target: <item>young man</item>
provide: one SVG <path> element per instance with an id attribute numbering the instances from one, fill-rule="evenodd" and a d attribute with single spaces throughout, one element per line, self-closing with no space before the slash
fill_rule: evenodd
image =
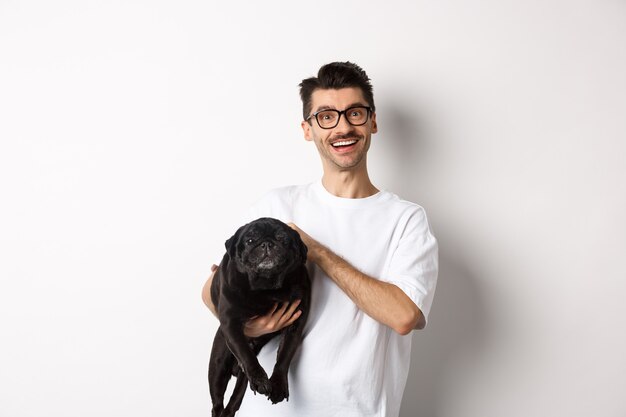
<path id="1" fill-rule="evenodd" d="M 274 405 L 264 397 L 247 391 L 238 416 L 359 417 L 368 416 L 397 417 L 409 367 L 412 329 L 423 329 L 433 298 L 438 271 L 437 243 L 430 231 L 424 210 L 418 205 L 402 200 L 392 193 L 378 190 L 370 180 L 367 168 L 367 156 L 372 134 L 377 132 L 376 115 L 370 79 L 360 67 L 352 63 L 336 62 L 322 66 L 317 77 L 305 79 L 300 85 L 304 119 L 301 124 L 305 139 L 314 143 L 321 157 L 323 172 L 322 180 L 306 185 L 281 188 L 271 192 L 253 207 L 249 214 L 250 219 L 267 216 L 282 220 L 299 232 L 309 251 L 312 297 L 310 314 L 305 328 L 302 346 L 294 358 L 289 374 L 290 400 Z M 297 320 L 299 313 L 295 304 L 278 306 L 275 310 L 248 323 L 244 332 L 253 336 L 277 330 Z M 275 359 L 278 339 L 274 339 L 259 353 L 259 361 L 265 369 L 272 369 Z M 208 290 L 212 275 L 203 289 L 203 300 L 213 311 Z"/>

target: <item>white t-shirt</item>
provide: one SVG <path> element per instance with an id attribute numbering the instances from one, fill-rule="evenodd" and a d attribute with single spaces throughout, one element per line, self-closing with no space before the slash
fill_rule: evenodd
<path id="1" fill-rule="evenodd" d="M 290 400 L 274 405 L 264 395 L 255 395 L 248 387 L 238 417 L 394 417 L 398 416 L 410 362 L 411 335 L 402 336 L 371 318 L 358 308 L 339 287 L 316 266 L 311 266 L 312 294 L 310 314 L 304 330 L 304 339 L 291 364 L 289 372 Z M 384 191 L 364 199 L 347 199 L 334 196 L 319 181 L 308 185 L 285 187 L 271 191 L 249 211 L 249 221 L 262 217 L 274 217 L 286 222 L 292 222 L 366 275 L 398 285 L 427 317 L 430 309 L 436 285 L 438 267 L 437 242 L 431 233 L 423 208 Z M 273 338 L 257 357 L 269 376 L 275 363 L 279 338 Z"/>

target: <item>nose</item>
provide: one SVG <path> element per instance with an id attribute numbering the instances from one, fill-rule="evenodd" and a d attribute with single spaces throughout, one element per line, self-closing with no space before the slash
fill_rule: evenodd
<path id="1" fill-rule="evenodd" d="M 269 241 L 264 241 L 266 242 L 262 242 L 260 246 L 261 246 L 261 248 L 265 250 L 269 250 L 273 248 L 274 245 L 275 244 Z"/>
<path id="2" fill-rule="evenodd" d="M 349 122 L 345 113 L 343 113 L 339 115 L 338 123 L 335 127 L 335 129 L 346 130 L 352 130 L 353 127 Z"/>
<path id="3" fill-rule="evenodd" d="M 347 136 L 355 133 L 356 131 L 354 126 L 349 123 L 345 115 L 346 114 L 341 114 L 339 118 L 338 123 L 333 129 L 333 135 L 338 136 L 342 135 Z"/>

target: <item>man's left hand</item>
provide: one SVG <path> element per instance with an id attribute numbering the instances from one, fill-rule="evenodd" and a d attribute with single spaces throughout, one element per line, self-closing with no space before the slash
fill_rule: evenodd
<path id="1" fill-rule="evenodd" d="M 307 246 L 308 252 L 307 257 L 309 261 L 315 262 L 318 257 L 321 247 L 320 243 L 315 240 L 309 235 L 303 231 L 296 225 L 293 223 L 288 223 L 288 226 L 297 232 L 298 232 L 303 242 Z"/>

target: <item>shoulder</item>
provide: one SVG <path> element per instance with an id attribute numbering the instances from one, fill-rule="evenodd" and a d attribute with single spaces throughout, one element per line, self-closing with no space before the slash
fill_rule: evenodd
<path id="1" fill-rule="evenodd" d="M 402 240 L 407 239 L 412 240 L 417 239 L 423 242 L 436 240 L 433 235 L 433 231 L 428 218 L 425 208 L 419 204 L 403 199 L 395 194 L 388 192 L 388 196 L 387 207 L 385 211 L 387 217 L 395 223 L 395 229 Z"/>
<path id="2" fill-rule="evenodd" d="M 304 191 L 307 185 L 289 185 L 275 188 L 268 191 L 255 203 L 256 205 L 263 204 L 272 204 L 277 202 L 284 203 L 291 203 L 296 195 Z"/>
<path id="3" fill-rule="evenodd" d="M 386 210 L 389 210 L 396 214 L 402 218 L 416 222 L 427 222 L 426 210 L 419 204 L 406 200 L 391 192 L 387 191 L 382 191 L 385 195 L 384 201 L 386 202 Z"/>
<path id="4" fill-rule="evenodd" d="M 290 185 L 276 188 L 269 190 L 251 206 L 248 215 L 250 219 L 261 217 L 274 217 L 286 222 L 292 221 L 292 214 L 294 202 L 302 193 L 306 192 L 308 185 Z"/>

